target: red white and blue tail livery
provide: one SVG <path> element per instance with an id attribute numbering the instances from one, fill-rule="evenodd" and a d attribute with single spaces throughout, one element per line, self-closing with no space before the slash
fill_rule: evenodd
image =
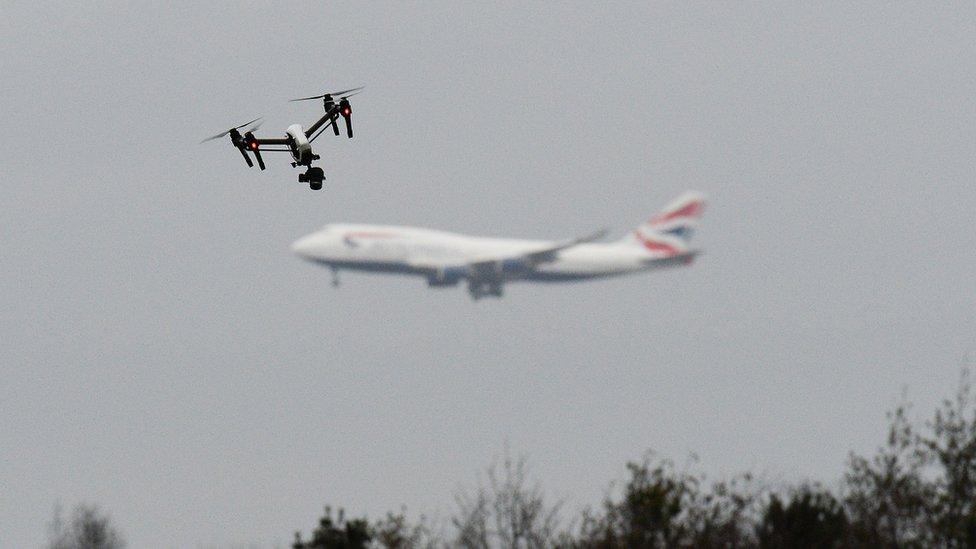
<path id="1" fill-rule="evenodd" d="M 670 203 L 667 207 L 634 230 L 625 240 L 642 246 L 651 252 L 674 255 L 688 252 L 690 240 L 698 226 L 705 204 L 704 196 L 700 193 L 690 191 L 685 193 Z"/>
<path id="2" fill-rule="evenodd" d="M 425 277 L 430 287 L 456 286 L 464 280 L 473 299 L 489 296 L 501 297 L 504 283 L 519 281 L 571 281 L 608 277 L 648 270 L 689 264 L 698 252 L 690 247 L 690 240 L 700 221 L 705 205 L 704 195 L 696 192 L 686 192 L 623 238 L 614 242 L 595 242 L 604 236 L 604 231 L 560 242 L 479 237 L 412 227 L 356 224 L 331 224 L 296 241 L 291 248 L 304 258 L 332 268 L 335 278 L 340 270 L 352 270 L 417 275 Z"/>

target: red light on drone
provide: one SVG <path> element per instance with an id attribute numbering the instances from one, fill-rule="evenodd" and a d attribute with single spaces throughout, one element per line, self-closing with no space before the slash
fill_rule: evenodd
<path id="1" fill-rule="evenodd" d="M 351 109 L 347 108 L 343 110 L 343 115 L 347 116 L 351 113 Z"/>
<path id="2" fill-rule="evenodd" d="M 250 148 L 253 150 L 257 150 L 258 146 L 258 144 L 256 141 L 252 141 L 250 144 Z"/>

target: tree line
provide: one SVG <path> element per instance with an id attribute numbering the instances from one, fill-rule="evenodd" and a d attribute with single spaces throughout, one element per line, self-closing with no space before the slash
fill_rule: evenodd
<path id="1" fill-rule="evenodd" d="M 956 395 L 943 401 L 928 420 L 918 425 L 909 419 L 910 404 L 904 401 L 889 412 L 886 438 L 870 455 L 850 454 L 841 480 L 832 488 L 815 481 L 773 486 L 747 473 L 720 482 L 709 482 L 691 466 L 677 467 L 673 462 L 650 453 L 626 464 L 626 481 L 611 488 L 603 501 L 576 514 L 566 513 L 560 501 L 552 501 L 538 483 L 531 480 L 526 459 L 507 456 L 487 468 L 486 482 L 455 494 L 454 511 L 447 524 L 437 524 L 425 518 L 410 520 L 405 511 L 389 512 L 380 518 L 348 517 L 343 510 L 328 507 L 308 535 L 296 531 L 291 549 L 428 549 L 454 547 L 477 549 L 530 549 L 541 548 L 592 549 L 694 547 L 715 548 L 868 548 L 910 548 L 923 547 L 976 548 L 976 405 L 970 373 L 964 370 Z M 81 505 L 67 522 L 56 516 L 47 546 L 51 549 L 119 549 L 125 546 L 122 536 L 98 508 Z"/>
<path id="2" fill-rule="evenodd" d="M 434 528 L 424 519 L 411 523 L 401 511 L 372 522 L 364 517 L 348 520 L 340 510 L 335 516 L 329 508 L 307 539 L 296 533 L 292 549 L 419 548 L 461 547 L 475 549 L 567 548 L 590 549 L 701 547 L 706 548 L 906 548 L 925 547 L 976 548 L 976 413 L 971 375 L 965 370 L 955 395 L 941 403 L 930 419 L 917 426 L 909 418 L 910 404 L 904 401 L 888 413 L 887 437 L 872 455 L 850 454 L 840 485 L 833 489 L 815 481 L 772 487 L 747 473 L 725 481 L 708 483 L 703 475 L 650 454 L 627 464 L 627 481 L 599 504 L 566 519 L 559 503 L 548 500 L 540 486 L 528 480 L 526 459 L 506 459 L 488 468 L 487 482 L 472 492 L 459 492 L 449 528 Z"/>

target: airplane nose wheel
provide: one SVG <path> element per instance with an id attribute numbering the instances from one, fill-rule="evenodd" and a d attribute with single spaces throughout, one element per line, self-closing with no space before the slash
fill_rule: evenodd
<path id="1" fill-rule="evenodd" d="M 306 172 L 298 175 L 299 182 L 308 182 L 311 189 L 314 190 L 321 190 L 323 185 L 323 181 L 325 177 L 323 170 L 318 167 L 310 167 Z"/>

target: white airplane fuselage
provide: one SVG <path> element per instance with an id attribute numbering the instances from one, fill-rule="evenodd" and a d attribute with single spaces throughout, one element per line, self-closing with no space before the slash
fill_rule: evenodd
<path id="1" fill-rule="evenodd" d="M 356 224 L 330 225 L 295 242 L 291 249 L 306 259 L 343 269 L 423 274 L 430 272 L 430 265 L 443 265 L 446 269 L 453 265 L 465 265 L 483 258 L 516 256 L 556 246 L 557 242 L 467 236 L 461 234 L 411 227 Z M 648 268 L 646 251 L 623 243 L 583 243 L 559 252 L 556 260 L 538 266 L 517 278 L 537 280 L 573 280 L 628 273 Z"/>
<path id="2" fill-rule="evenodd" d="M 698 193 L 687 193 L 662 212 L 617 242 L 595 243 L 597 235 L 564 242 L 481 237 L 414 227 L 362 224 L 331 224 L 292 243 L 293 251 L 308 260 L 339 270 L 371 271 L 424 276 L 431 287 L 453 286 L 465 280 L 473 297 L 500 296 L 502 284 L 514 281 L 569 281 L 609 277 L 653 269 L 689 264 L 697 252 L 686 247 L 702 210 L 703 198 Z"/>

